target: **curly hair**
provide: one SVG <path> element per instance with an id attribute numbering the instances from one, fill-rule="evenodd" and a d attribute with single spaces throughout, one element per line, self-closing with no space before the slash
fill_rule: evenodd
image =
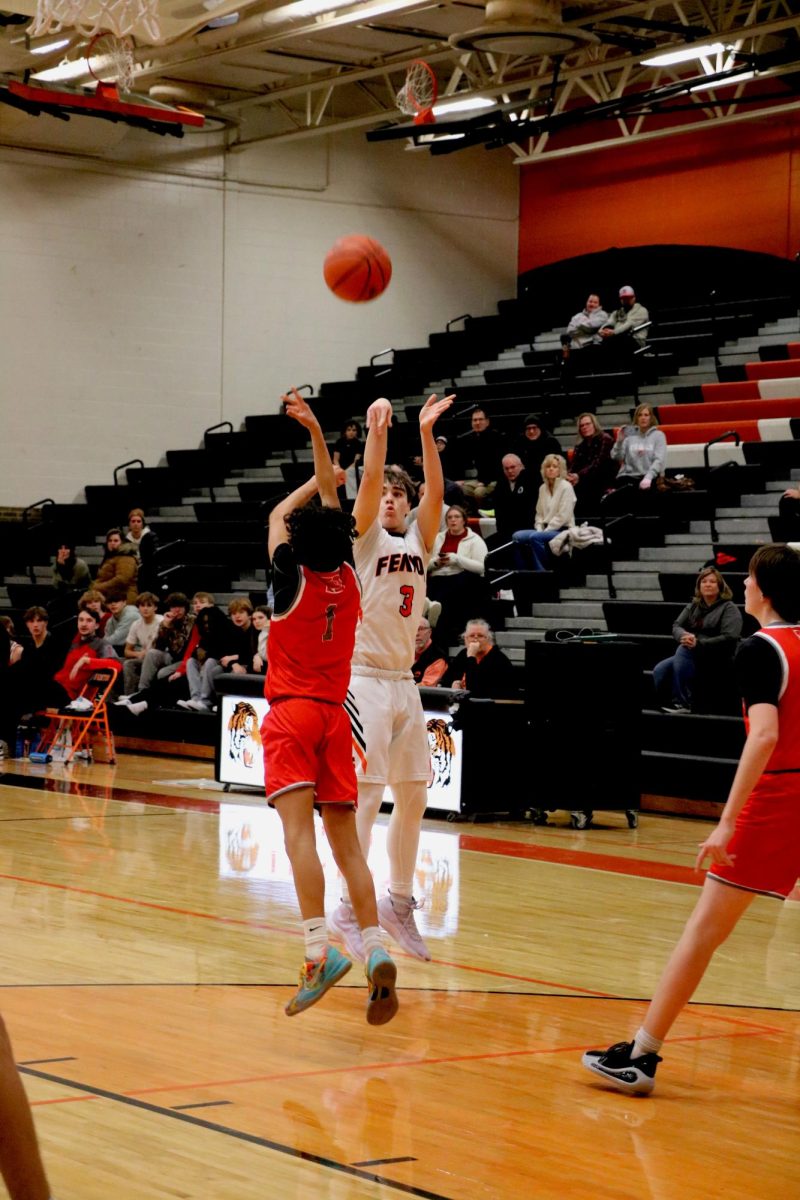
<path id="1" fill-rule="evenodd" d="M 339 509 L 313 504 L 309 504 L 292 510 L 284 519 L 289 539 L 297 561 L 313 570 L 322 571 L 333 570 L 352 557 L 351 547 L 356 535 L 355 521 L 352 515 Z"/>

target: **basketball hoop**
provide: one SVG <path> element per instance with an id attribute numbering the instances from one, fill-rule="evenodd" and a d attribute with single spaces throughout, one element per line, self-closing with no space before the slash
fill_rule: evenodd
<path id="1" fill-rule="evenodd" d="M 131 37 L 119 37 L 102 30 L 91 39 L 85 53 L 87 65 L 90 74 L 100 87 L 116 87 L 118 91 L 127 92 L 131 90 L 134 74 L 134 43 Z"/>
<path id="2" fill-rule="evenodd" d="M 68 29 L 76 29 L 87 37 L 94 37 L 100 33 L 111 34 L 120 39 L 128 38 L 138 27 L 154 45 L 162 39 L 158 17 L 158 0 L 37 0 L 36 16 L 27 31 L 31 37 Z"/>
<path id="3" fill-rule="evenodd" d="M 435 118 L 432 110 L 438 95 L 438 87 L 435 75 L 431 67 L 423 60 L 414 60 L 408 68 L 404 85 L 398 93 L 396 100 L 397 106 L 404 114 L 414 117 L 414 124 L 426 124 L 435 123 Z"/>

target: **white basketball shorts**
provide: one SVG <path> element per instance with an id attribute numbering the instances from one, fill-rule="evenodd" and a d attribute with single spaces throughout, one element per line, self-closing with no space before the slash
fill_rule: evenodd
<path id="1" fill-rule="evenodd" d="M 360 781 L 384 785 L 407 782 L 428 782 L 430 775 L 430 750 L 421 698 L 412 677 L 389 677 L 357 673 L 355 668 L 348 689 L 355 701 L 357 715 L 351 711 L 357 776 Z"/>

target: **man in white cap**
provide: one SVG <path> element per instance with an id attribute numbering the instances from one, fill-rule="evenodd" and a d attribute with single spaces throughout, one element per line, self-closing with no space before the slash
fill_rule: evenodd
<path id="1" fill-rule="evenodd" d="M 619 345 L 618 338 L 625 336 L 633 349 L 640 348 L 646 344 L 647 329 L 636 329 L 649 321 L 649 314 L 647 309 L 637 301 L 634 289 L 629 285 L 624 285 L 619 292 L 620 307 L 610 314 L 607 322 L 599 331 L 601 337 L 606 343 L 614 341 Z"/>

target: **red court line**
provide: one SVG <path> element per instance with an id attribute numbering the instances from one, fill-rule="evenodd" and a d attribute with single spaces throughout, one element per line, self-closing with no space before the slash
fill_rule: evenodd
<path id="1" fill-rule="evenodd" d="M 467 834 L 459 836 L 459 847 L 463 850 L 532 860 L 683 884 L 701 885 L 705 876 L 686 866 L 645 860 L 617 858 L 611 855 L 594 852 L 575 850 L 480 837 Z"/>
<path id="2" fill-rule="evenodd" d="M 250 1077 L 210 1080 L 180 1084 L 163 1085 L 120 1092 L 122 1096 L 141 1097 L 161 1093 L 176 1093 L 205 1090 L 317 1077 L 409 1068 L 417 1068 L 473 1062 L 542 1056 L 551 1054 L 580 1053 L 586 1050 L 586 1042 L 576 1045 L 522 1049 L 399 1061 L 361 1063 L 340 1067 L 326 1067 L 303 1071 L 288 1071 Z M 669 1045 L 693 1042 L 767 1036 L 769 1031 L 754 1030 L 750 1031 L 695 1035 L 671 1039 Z M 100 1099 L 95 1095 L 88 1094 L 84 1096 L 59 1098 L 32 1102 L 32 1107 Z M 781 1034 L 785 1030 L 775 1030 Z"/>

